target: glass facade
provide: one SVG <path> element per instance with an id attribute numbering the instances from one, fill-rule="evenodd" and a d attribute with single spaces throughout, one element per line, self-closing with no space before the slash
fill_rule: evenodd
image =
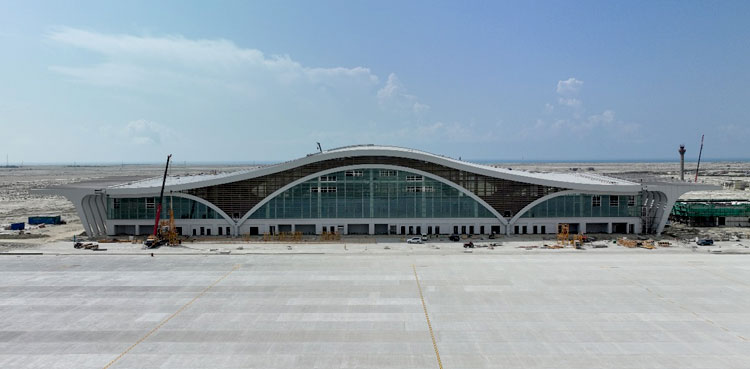
<path id="1" fill-rule="evenodd" d="M 476 201 L 450 185 L 416 174 L 404 171 L 376 169 L 360 169 L 331 173 L 297 185 L 276 196 L 262 206 L 249 217 L 253 219 L 307 219 L 330 218 L 495 218 L 492 213 Z"/>
<path id="2" fill-rule="evenodd" d="M 575 194 L 555 197 L 538 204 L 522 215 L 521 218 L 541 218 L 564 217 L 636 217 L 640 215 L 640 208 L 635 204 L 640 204 L 639 196 L 599 195 Z"/>
<path id="3" fill-rule="evenodd" d="M 492 177 L 450 167 L 427 161 L 403 157 L 387 156 L 353 156 L 317 161 L 271 174 L 243 180 L 185 190 L 186 193 L 202 198 L 215 205 L 229 215 L 235 218 L 241 217 L 273 193 L 289 184 L 301 179 L 324 171 L 353 166 L 369 166 L 390 165 L 425 172 L 455 184 L 475 195 L 504 217 L 509 218 L 534 201 L 555 192 L 565 190 L 563 188 L 540 185 Z M 351 176 L 360 176 L 359 172 L 352 171 Z M 384 177 L 388 175 L 388 170 L 383 170 Z M 376 169 L 379 176 L 381 170 Z"/>
<path id="4" fill-rule="evenodd" d="M 107 215 L 108 219 L 154 219 L 159 198 L 155 197 L 127 198 L 118 198 L 108 197 L 107 204 Z M 199 202 L 190 199 L 179 197 L 165 197 L 161 217 L 163 220 L 169 218 L 169 207 L 171 202 L 175 219 L 223 219 L 223 217 L 211 208 Z"/>

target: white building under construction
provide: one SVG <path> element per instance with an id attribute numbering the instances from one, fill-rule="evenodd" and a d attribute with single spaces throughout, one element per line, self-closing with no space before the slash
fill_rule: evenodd
<path id="1" fill-rule="evenodd" d="M 162 178 L 133 181 L 111 179 L 38 190 L 44 193 L 63 195 L 74 204 L 89 236 L 138 235 L 152 233 L 157 205 L 161 200 L 165 208 L 172 207 L 178 232 L 183 235 L 235 236 L 282 232 L 362 234 L 556 234 L 558 223 L 568 223 L 572 233 L 638 233 L 661 234 L 675 201 L 685 192 L 718 188 L 714 186 L 692 183 L 636 182 L 588 173 L 544 173 L 515 170 L 471 163 L 407 148 L 366 145 L 333 149 L 275 165 L 222 174 L 167 177 L 163 200 L 159 198 Z"/>

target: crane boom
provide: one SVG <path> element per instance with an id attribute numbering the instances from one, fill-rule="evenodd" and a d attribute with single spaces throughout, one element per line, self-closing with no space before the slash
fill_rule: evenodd
<path id="1" fill-rule="evenodd" d="M 167 160 L 164 173 L 163 178 L 162 184 L 160 192 L 159 201 L 157 208 L 154 228 L 153 235 L 154 237 L 158 236 L 159 225 L 160 215 L 162 208 L 162 201 L 165 185 L 170 160 L 172 155 L 170 153 L 167 157 Z"/>
<path id="2" fill-rule="evenodd" d="M 699 169 L 702 153 L 704 137 L 704 135 L 702 135 L 700 148 L 698 161 L 697 164 L 694 182 L 697 182 Z"/>

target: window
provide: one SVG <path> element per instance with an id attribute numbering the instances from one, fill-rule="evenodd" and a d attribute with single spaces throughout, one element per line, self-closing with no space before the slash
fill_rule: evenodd
<path id="1" fill-rule="evenodd" d="M 153 198 L 146 198 L 146 209 L 154 209 L 155 207 L 155 199 Z"/>
<path id="2" fill-rule="evenodd" d="M 408 182 L 412 182 L 423 181 L 423 176 L 419 175 L 407 175 L 406 177 L 406 181 Z"/>
<path id="3" fill-rule="evenodd" d="M 320 179 L 321 182 L 336 182 L 337 180 L 336 176 L 321 176 Z"/>
<path id="4" fill-rule="evenodd" d="M 344 174 L 348 177 L 362 177 L 363 175 L 363 170 L 347 170 Z"/>
<path id="5" fill-rule="evenodd" d="M 379 175 L 379 176 L 384 177 L 395 177 L 397 174 L 398 173 L 394 170 L 380 170 Z"/>
<path id="6" fill-rule="evenodd" d="M 120 200 L 119 198 L 115 198 L 114 200 L 113 198 L 113 205 L 114 209 L 119 209 L 120 207 Z"/>
<path id="7" fill-rule="evenodd" d="M 323 186 L 319 187 L 311 187 L 310 190 L 311 193 L 319 193 L 317 192 L 324 193 L 333 193 L 337 192 L 337 188 L 336 187 L 328 186 Z"/>
<path id="8" fill-rule="evenodd" d="M 628 196 L 628 201 L 627 205 L 630 206 L 635 206 L 635 196 L 631 195 L 632 196 Z"/>
<path id="9" fill-rule="evenodd" d="M 609 203 L 610 207 L 618 207 L 619 205 L 619 196 L 610 195 L 609 199 Z"/>
<path id="10" fill-rule="evenodd" d="M 407 186 L 406 188 L 406 192 L 434 192 L 434 187 L 432 186 Z"/>
<path id="11" fill-rule="evenodd" d="M 592 206 L 595 207 L 600 207 L 601 205 L 601 196 L 599 195 L 596 195 L 592 196 Z"/>

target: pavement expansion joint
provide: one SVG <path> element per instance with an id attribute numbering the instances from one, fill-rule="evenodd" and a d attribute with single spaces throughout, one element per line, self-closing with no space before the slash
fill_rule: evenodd
<path id="1" fill-rule="evenodd" d="M 111 361 L 102 368 L 104 369 L 108 369 L 133 349 L 156 332 L 163 326 L 186 309 L 201 297 L 213 287 L 222 281 L 233 272 L 240 268 L 240 264 L 235 264 L 232 269 L 223 275 L 203 290 L 191 300 L 178 309 L 178 310 L 171 315 L 160 322 L 159 324 L 133 344 Z"/>
<path id="2" fill-rule="evenodd" d="M 419 292 L 425 316 L 432 342 L 438 365 L 440 369 L 443 369 L 443 367 L 440 356 L 435 337 L 427 309 L 418 275 L 416 269 L 416 265 L 412 264 L 415 279 Z"/>

